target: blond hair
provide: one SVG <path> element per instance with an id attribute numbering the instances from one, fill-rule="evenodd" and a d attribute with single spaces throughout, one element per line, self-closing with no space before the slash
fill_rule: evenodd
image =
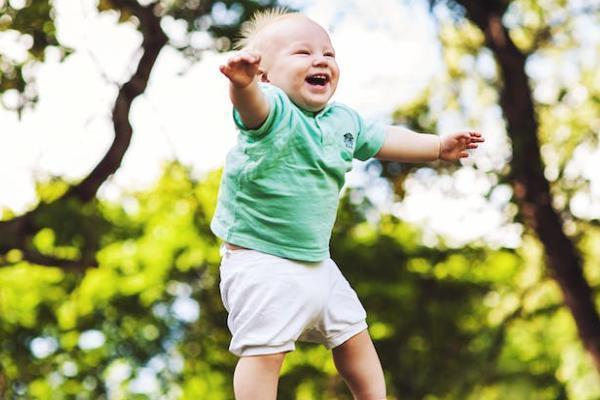
<path id="1" fill-rule="evenodd" d="M 237 49 L 251 48 L 253 40 L 258 36 L 258 33 L 268 26 L 285 18 L 296 16 L 300 16 L 301 14 L 297 12 L 290 12 L 286 7 L 277 7 L 275 8 L 259 11 L 258 11 L 253 15 L 251 19 L 243 23 L 240 30 L 240 37 L 236 42 L 234 47 Z"/>

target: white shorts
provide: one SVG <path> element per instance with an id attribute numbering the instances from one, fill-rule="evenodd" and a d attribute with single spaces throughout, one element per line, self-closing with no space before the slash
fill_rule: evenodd
<path id="1" fill-rule="evenodd" d="M 229 350 L 238 356 L 264 355 L 294 350 L 297 340 L 324 344 L 328 348 L 334 348 L 367 328 L 366 313 L 354 291 L 331 258 L 317 263 L 291 260 L 253 250 L 233 250 L 221 246 L 220 284 L 221 296 L 225 307 L 229 313 L 227 323 L 232 336 Z"/>

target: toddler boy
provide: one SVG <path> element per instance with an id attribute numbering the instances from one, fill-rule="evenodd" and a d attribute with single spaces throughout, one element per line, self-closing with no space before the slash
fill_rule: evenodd
<path id="1" fill-rule="evenodd" d="M 329 242 L 345 173 L 351 169 L 353 158 L 364 160 L 372 157 L 405 162 L 421 162 L 437 160 L 456 160 L 468 156 L 467 151 L 484 140 L 478 132 L 459 132 L 442 137 L 416 133 L 407 129 L 368 122 L 352 109 L 342 104 L 329 102 L 337 87 L 339 72 L 330 38 L 321 26 L 299 13 L 287 13 L 276 10 L 259 14 L 243 28 L 242 51 L 233 56 L 219 69 L 230 80 L 230 96 L 234 109 L 234 120 L 239 130 L 238 143 L 228 154 L 220 188 L 217 209 L 211 225 L 213 232 L 223 240 L 220 289 L 232 335 L 230 351 L 240 357 L 234 375 L 234 391 L 237 399 L 275 399 L 280 369 L 286 352 L 292 351 L 297 340 L 321 343 L 332 350 L 335 365 L 356 399 L 385 399 L 386 391 L 381 365 L 367 330 L 366 313 L 356 295 L 329 255 Z"/>

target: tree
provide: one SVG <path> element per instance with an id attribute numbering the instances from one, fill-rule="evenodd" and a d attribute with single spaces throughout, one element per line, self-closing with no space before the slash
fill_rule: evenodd
<path id="1" fill-rule="evenodd" d="M 600 373 L 600 319 L 589 284 L 584 275 L 581 257 L 576 245 L 577 237 L 565 233 L 564 218 L 574 220 L 567 207 L 557 211 L 555 197 L 551 185 L 544 173 L 545 168 L 540 149 L 540 137 L 543 129 L 540 125 L 540 111 L 544 107 L 536 103 L 531 90 L 532 83 L 526 71 L 527 59 L 556 46 L 561 46 L 558 33 L 569 36 L 574 34 L 568 20 L 580 12 L 593 13 L 591 17 L 598 21 L 600 15 L 595 8 L 575 9 L 567 2 L 560 1 L 543 4 L 537 1 L 523 2 L 499 0 L 486 2 L 459 0 L 455 4 L 460 6 L 465 18 L 479 29 L 483 36 L 481 44 L 491 51 L 497 63 L 498 69 L 497 83 L 500 104 L 506 124 L 506 129 L 512 144 L 512 156 L 508 178 L 512 185 L 514 196 L 524 223 L 539 239 L 543 246 L 548 269 L 560 287 L 566 304 L 573 316 L 583 343 Z M 511 29 L 505 22 L 508 16 L 517 14 L 520 8 L 535 15 L 535 22 L 528 25 L 525 18 L 520 20 L 527 25 L 517 26 Z M 593 130 L 584 125 L 581 129 L 583 138 L 593 137 Z M 599 87 L 590 87 L 591 93 L 598 93 Z M 552 17 L 556 13 L 560 14 L 559 21 Z M 527 36 L 519 41 L 519 34 Z M 572 88 L 564 87 L 566 93 Z"/>
<path id="2" fill-rule="evenodd" d="M 583 39 L 577 30 L 576 19 L 586 17 L 592 25 L 600 18 L 599 8 L 566 1 L 552 1 L 548 2 L 495 0 L 486 2 L 461 0 L 431 1 L 432 10 L 444 8 L 451 17 L 440 17 L 440 38 L 447 67 L 447 81 L 434 83 L 428 93 L 443 97 L 447 107 L 462 113 L 466 126 L 481 123 L 482 115 L 463 103 L 461 91 L 474 82 L 480 95 L 481 107 L 501 107 L 502 120 L 511 144 L 509 170 L 496 172 L 500 183 L 507 182 L 512 186 L 513 201 L 519 210 L 513 219 L 526 226 L 526 233 L 536 236 L 543 247 L 548 270 L 561 289 L 566 305 L 572 314 L 582 342 L 600 372 L 600 320 L 592 290 L 584 272 L 584 261 L 579 247 L 586 236 L 583 231 L 595 236 L 598 217 L 585 218 L 577 217 L 571 208 L 571 200 L 583 193 L 589 194 L 589 182 L 568 177 L 569 164 L 577 149 L 597 148 L 594 117 L 599 111 L 597 97 L 600 89 L 593 79 L 598 74 L 574 53 Z M 528 63 L 539 59 L 549 64 L 558 62 L 555 54 L 570 53 L 575 60 L 572 65 L 580 77 L 570 86 L 557 80 L 559 95 L 547 102 L 535 99 L 534 90 L 546 84 L 527 72 Z M 424 131 L 436 131 L 436 122 L 428 98 L 423 98 L 421 102 L 396 113 L 397 120 Z M 413 169 L 391 167 L 394 172 L 383 174 L 393 180 L 396 193 L 403 195 L 402 184 Z M 579 101 L 583 107 L 579 113 L 565 110 L 575 93 L 584 87 L 589 92 Z M 491 55 L 494 71 L 482 71 L 475 65 L 488 62 Z M 565 118 L 557 117 L 556 112 L 565 112 Z M 559 139 L 557 133 L 562 131 L 564 137 Z M 546 150 L 546 160 L 542 155 L 542 148 Z"/>
<path id="3" fill-rule="evenodd" d="M 112 116 L 115 138 L 104 156 L 91 172 L 79 182 L 66 187 L 50 201 L 41 203 L 35 208 L 22 215 L 0 221 L 0 254 L 6 254 L 10 251 L 24 259 L 39 265 L 61 266 L 65 269 L 83 269 L 96 264 L 94 253 L 98 246 L 92 233 L 84 229 L 58 238 L 63 243 L 77 241 L 82 251 L 75 257 L 65 259 L 52 254 L 43 254 L 36 250 L 31 240 L 37 232 L 55 222 L 46 216 L 62 208 L 75 220 L 80 221 L 90 217 L 79 214 L 77 203 L 86 204 L 93 201 L 99 188 L 106 179 L 118 169 L 130 143 L 133 132 L 129 119 L 129 114 L 133 100 L 144 92 L 156 60 L 162 48 L 168 44 L 168 38 L 161 27 L 161 18 L 168 16 L 184 21 L 190 33 L 202 27 L 214 36 L 216 49 L 226 50 L 237 33 L 240 24 L 258 9 L 275 6 L 276 2 L 269 0 L 258 3 L 253 1 L 155 1 L 144 5 L 134 0 L 103 0 L 98 3 L 99 11 L 118 11 L 121 21 L 134 21 L 143 38 L 141 46 L 142 55 L 132 76 L 120 86 L 113 108 Z M 21 8 L 15 8 L 10 1 L 0 6 L 3 17 L 4 29 L 12 29 L 31 42 L 29 48 L 29 59 L 24 62 L 16 62 L 4 57 L 0 60 L 6 67 L 0 87 L 1 92 L 11 89 L 19 91 L 22 99 L 16 109 L 21 109 L 35 101 L 35 96 L 31 96 L 33 83 L 24 77 L 23 70 L 44 59 L 44 49 L 48 46 L 60 46 L 56 39 L 51 4 L 46 0 L 27 3 Z M 221 24 L 210 17 L 212 11 L 223 7 L 236 17 Z M 188 44 L 179 49 L 192 57 L 197 57 L 201 51 Z M 60 48 L 64 53 L 68 54 L 68 49 Z"/>

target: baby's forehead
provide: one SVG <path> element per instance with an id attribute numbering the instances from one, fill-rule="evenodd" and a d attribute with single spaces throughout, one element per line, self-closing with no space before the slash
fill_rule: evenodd
<path id="1" fill-rule="evenodd" d="M 312 20 L 302 15 L 288 15 L 274 22 L 259 32 L 255 38 L 254 43 L 257 48 L 272 47 L 278 48 L 288 46 L 293 43 L 320 44 L 324 42 L 331 47 L 331 41 L 328 33 L 323 27 Z"/>

